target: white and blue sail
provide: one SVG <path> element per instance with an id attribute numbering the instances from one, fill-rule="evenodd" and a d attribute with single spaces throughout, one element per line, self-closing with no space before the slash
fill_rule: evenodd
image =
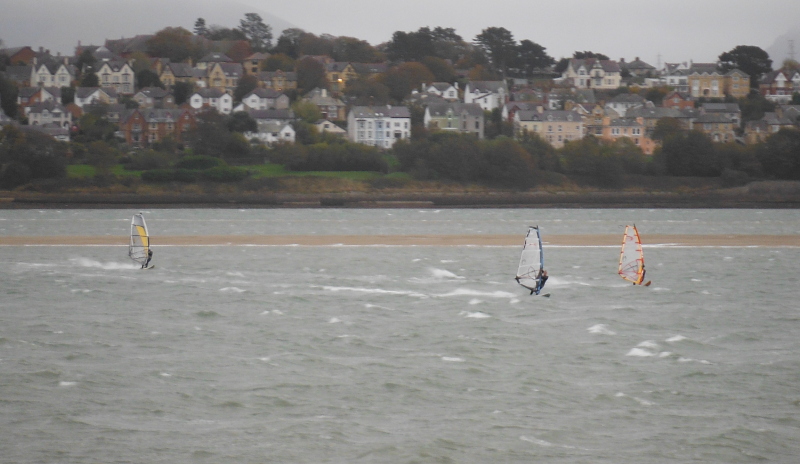
<path id="1" fill-rule="evenodd" d="M 541 236 L 538 226 L 530 226 L 526 236 L 515 280 L 522 286 L 528 289 L 534 294 L 538 295 L 542 287 L 541 281 L 544 263 Z"/>
<path id="2" fill-rule="evenodd" d="M 142 214 L 138 213 L 133 216 L 131 222 L 130 235 L 129 250 L 128 254 L 131 259 L 141 265 L 143 265 L 147 260 L 148 254 L 150 247 L 150 239 L 145 220 Z"/>

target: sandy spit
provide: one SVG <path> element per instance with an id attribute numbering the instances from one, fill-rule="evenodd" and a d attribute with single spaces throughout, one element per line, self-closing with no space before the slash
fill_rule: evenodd
<path id="1" fill-rule="evenodd" d="M 162 236 L 152 237 L 154 248 L 158 246 L 287 246 L 291 245 L 310 246 L 333 246 L 338 245 L 363 246 L 522 246 L 523 237 L 519 235 L 483 235 L 218 235 Z M 644 246 L 704 246 L 715 247 L 738 246 L 780 247 L 800 247 L 800 235 L 664 235 L 654 234 L 643 236 Z M 77 246 L 123 246 L 128 244 L 128 237 L 124 236 L 0 236 L 0 246 L 52 246 L 56 245 Z M 552 235 L 543 237 L 546 245 L 561 246 L 616 246 L 621 244 L 621 235 Z"/>

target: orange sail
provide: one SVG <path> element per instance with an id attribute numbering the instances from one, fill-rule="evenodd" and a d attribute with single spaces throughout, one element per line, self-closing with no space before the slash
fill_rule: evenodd
<path id="1" fill-rule="evenodd" d="M 625 280 L 637 284 L 642 284 L 644 277 L 644 260 L 641 241 L 638 231 L 635 225 L 628 225 L 625 229 L 622 246 L 621 246 L 618 274 Z"/>

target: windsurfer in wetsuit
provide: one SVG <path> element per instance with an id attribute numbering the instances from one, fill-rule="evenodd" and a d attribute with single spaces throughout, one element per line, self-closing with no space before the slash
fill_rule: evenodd
<path id="1" fill-rule="evenodd" d="M 150 249 L 148 249 L 147 258 L 143 265 L 142 264 L 142 269 L 146 268 L 151 260 L 153 255 L 153 251 Z"/>
<path id="2" fill-rule="evenodd" d="M 538 287 L 534 290 L 531 290 L 531 294 L 535 293 L 534 292 L 538 295 L 544 286 L 548 278 L 547 272 L 546 270 L 542 270 L 540 275 L 540 279 Z"/>

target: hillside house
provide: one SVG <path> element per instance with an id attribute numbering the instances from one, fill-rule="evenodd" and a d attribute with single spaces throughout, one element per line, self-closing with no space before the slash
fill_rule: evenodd
<path id="1" fill-rule="evenodd" d="M 561 78 L 562 82 L 577 88 L 614 89 L 620 87 L 621 81 L 621 70 L 618 63 L 612 60 L 601 60 L 593 58 L 587 59 L 571 59 Z"/>
<path id="2" fill-rule="evenodd" d="M 526 134 L 536 134 L 555 148 L 562 148 L 565 142 L 572 140 L 578 140 L 584 137 L 584 124 L 581 115 L 575 111 L 553 110 L 544 110 L 540 108 L 536 110 L 523 110 L 517 111 L 514 117 L 515 133 L 518 138 Z"/>
<path id="3" fill-rule="evenodd" d="M 787 68 L 784 68 L 765 74 L 759 82 L 759 90 L 760 94 L 770 101 L 781 104 L 788 103 L 792 98 L 793 94 L 800 91 L 800 71 Z"/>
<path id="4" fill-rule="evenodd" d="M 472 81 L 465 84 L 464 95 L 464 103 L 476 103 L 485 111 L 490 111 L 496 108 L 502 108 L 504 104 L 508 101 L 509 95 L 508 85 L 503 81 Z"/>
<path id="5" fill-rule="evenodd" d="M 233 97 L 228 93 L 216 88 L 201 88 L 191 95 L 188 101 L 190 106 L 197 110 L 204 108 L 213 108 L 222 114 L 231 114 L 233 107 Z"/>
<path id="6" fill-rule="evenodd" d="M 444 102 L 446 103 L 431 104 L 426 107 L 423 120 L 425 127 L 433 131 L 437 130 L 456 133 L 473 135 L 480 139 L 484 139 L 484 113 L 482 109 L 478 104 L 474 103 Z"/>
<path id="7" fill-rule="evenodd" d="M 376 107 L 356 106 L 351 109 L 348 115 L 348 138 L 353 142 L 384 148 L 391 148 L 397 140 L 410 138 L 411 115 L 409 109 L 403 106 L 384 106 Z"/>
<path id="8" fill-rule="evenodd" d="M 139 109 L 127 110 L 120 116 L 119 127 L 127 143 L 137 147 L 145 147 L 157 142 L 170 138 L 178 142 L 185 141 L 189 132 L 196 127 L 196 120 L 192 111 L 182 108 L 161 109 L 155 108 Z"/>

